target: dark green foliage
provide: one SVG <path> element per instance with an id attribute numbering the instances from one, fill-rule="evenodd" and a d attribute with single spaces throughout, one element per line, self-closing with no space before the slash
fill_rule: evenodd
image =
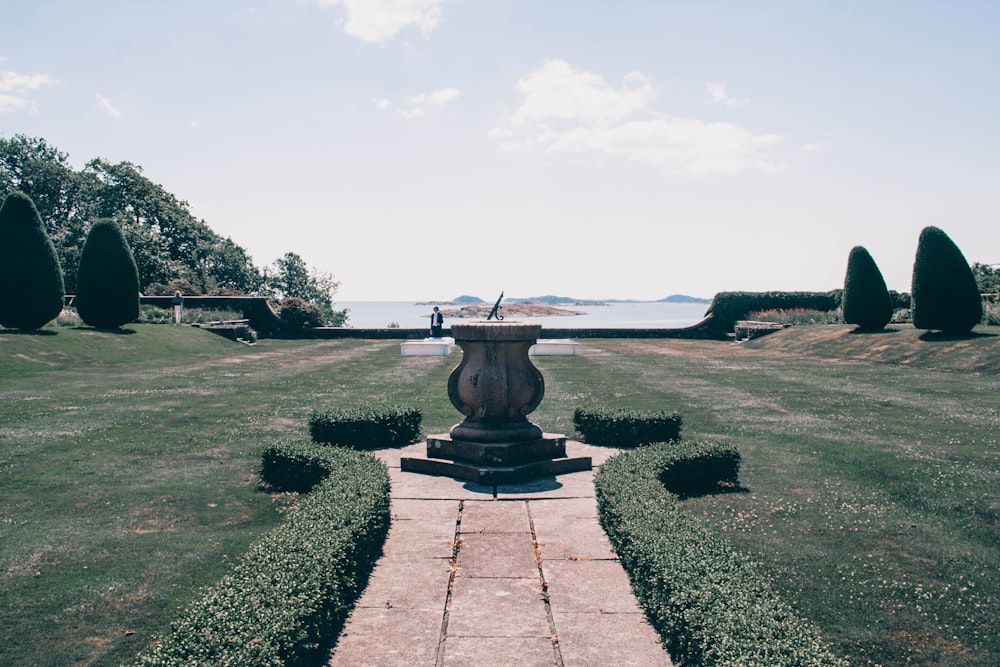
<path id="1" fill-rule="evenodd" d="M 282 330 L 292 332 L 301 331 L 307 328 L 323 326 L 323 320 L 322 315 L 318 307 L 298 297 L 287 297 L 281 301 L 278 314 L 281 320 Z"/>
<path id="2" fill-rule="evenodd" d="M 130 248 L 117 224 L 109 219 L 95 221 L 89 232 L 81 254 L 77 280 L 78 289 L 74 304 L 81 319 L 87 324 L 97 328 L 114 329 L 139 318 L 139 274 Z"/>
<path id="3" fill-rule="evenodd" d="M 332 455 L 329 447 L 312 443 L 292 442 L 290 443 L 278 443 L 267 447 L 261 457 L 260 477 L 262 482 L 276 490 L 300 493 L 306 493 L 329 476 L 331 463 L 336 457 Z"/>
<path id="4" fill-rule="evenodd" d="M 763 665 L 770 667 L 844 667 L 846 662 L 835 657 L 808 622 L 798 617 L 755 570 L 749 560 L 684 513 L 678 498 L 665 487 L 663 478 L 672 485 L 671 490 L 692 486 L 685 478 L 701 465 L 707 470 L 697 478 L 702 491 L 716 471 L 720 480 L 734 481 L 733 461 L 738 466 L 738 453 L 731 445 L 720 443 L 686 442 L 674 444 L 656 444 L 610 458 L 595 476 L 599 518 L 632 583 L 633 589 L 676 664 L 709 667 Z"/>
<path id="5" fill-rule="evenodd" d="M 379 554 L 389 527 L 389 477 L 385 466 L 371 455 L 345 450 L 325 448 L 322 466 L 328 474 L 279 527 L 253 545 L 231 572 L 210 589 L 173 624 L 171 633 L 139 658 L 138 664 L 147 666 L 234 665 L 274 666 L 319 664 L 363 588 Z M 316 456 L 316 446 L 300 442 L 304 459 Z M 295 444 L 287 444 L 282 449 L 295 458 Z"/>
<path id="6" fill-rule="evenodd" d="M 786 310 L 799 308 L 808 310 L 833 311 L 839 307 L 839 291 L 822 293 L 818 292 L 765 292 L 761 293 L 741 292 L 724 292 L 716 294 L 707 312 L 712 315 L 710 327 L 715 338 L 724 339 L 728 333 L 733 331 L 736 322 L 753 312 L 780 309 Z"/>
<path id="7" fill-rule="evenodd" d="M 377 406 L 337 409 L 324 412 L 314 412 L 309 419 L 310 436 L 314 442 L 363 450 L 378 448 L 404 446 L 419 439 L 422 414 L 419 409 L 407 406 L 385 405 Z"/>
<path id="8" fill-rule="evenodd" d="M 618 447 L 634 447 L 639 445 L 657 442 L 669 442 L 679 440 L 683 418 L 679 414 L 663 412 L 639 412 L 618 408 L 577 408 L 574 412 L 573 420 L 576 430 L 588 444 Z"/>
<path id="9" fill-rule="evenodd" d="M 34 331 L 57 317 L 63 308 L 64 298 L 64 284 L 58 257 L 34 204 L 28 196 L 20 192 L 12 192 L 6 197 L 0 210 L 0 289 L 4 290 L 0 302 L 0 326 Z"/>
<path id="10" fill-rule="evenodd" d="M 975 277 L 968 262 L 953 241 L 941 230 L 935 227 L 926 227 L 921 231 L 916 254 L 911 285 L 913 325 L 918 329 L 939 330 L 948 333 L 968 333 L 982 318 L 982 301 Z"/>
<path id="11" fill-rule="evenodd" d="M 862 246 L 856 246 L 849 253 L 842 303 L 844 322 L 858 325 L 859 329 L 876 331 L 884 328 L 892 318 L 893 310 L 892 300 L 881 272 L 868 251 Z"/>

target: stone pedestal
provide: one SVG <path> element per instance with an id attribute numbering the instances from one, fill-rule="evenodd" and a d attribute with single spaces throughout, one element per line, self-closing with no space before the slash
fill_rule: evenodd
<path id="1" fill-rule="evenodd" d="M 544 378 L 529 360 L 529 351 L 541 332 L 541 325 L 512 322 L 476 322 L 451 325 L 451 332 L 456 344 L 463 350 L 462 360 L 449 377 L 448 394 L 452 403 L 466 418 L 447 433 L 427 438 L 427 459 L 402 458 L 401 470 L 453 477 L 486 485 L 507 484 L 545 476 L 591 469 L 591 458 L 566 458 L 564 435 L 545 434 L 526 417 L 539 405 L 544 395 Z"/>

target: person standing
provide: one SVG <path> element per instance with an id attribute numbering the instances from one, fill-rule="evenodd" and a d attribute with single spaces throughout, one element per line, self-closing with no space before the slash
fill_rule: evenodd
<path id="1" fill-rule="evenodd" d="M 435 306 L 431 315 L 430 330 L 431 337 L 436 338 L 442 337 L 443 319 L 443 315 L 437 306 Z"/>
<path id="2" fill-rule="evenodd" d="M 181 325 L 183 305 L 183 298 L 180 291 L 176 291 L 173 297 L 173 304 L 175 324 Z"/>

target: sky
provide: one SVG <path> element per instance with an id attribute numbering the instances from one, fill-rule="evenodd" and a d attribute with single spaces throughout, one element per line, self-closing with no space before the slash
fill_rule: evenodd
<path id="1" fill-rule="evenodd" d="M 95 157 L 141 165 L 146 176 L 189 204 L 194 215 L 247 250 L 262 268 L 289 251 L 340 282 L 335 301 L 450 299 L 459 295 L 524 297 L 551 294 L 594 299 L 658 299 L 674 293 L 709 298 L 719 291 L 828 290 L 842 287 L 850 249 L 866 246 L 892 290 L 909 291 L 917 238 L 926 225 L 942 228 L 972 262 L 1000 264 L 1000 4 L 993 0 L 820 1 L 680 0 L 0 0 L 0 135 L 41 137 L 68 155 L 76 169 Z"/>

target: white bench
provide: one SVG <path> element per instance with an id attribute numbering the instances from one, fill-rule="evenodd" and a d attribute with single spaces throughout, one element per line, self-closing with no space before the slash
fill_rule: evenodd
<path id="1" fill-rule="evenodd" d="M 401 352 L 402 356 L 449 356 L 454 343 L 454 339 L 450 337 L 443 337 L 441 338 L 428 338 L 417 341 L 407 341 L 401 344 Z"/>
<path id="2" fill-rule="evenodd" d="M 534 356 L 577 356 L 579 346 L 577 342 L 570 339 L 539 339 L 529 350 L 529 355 Z"/>

